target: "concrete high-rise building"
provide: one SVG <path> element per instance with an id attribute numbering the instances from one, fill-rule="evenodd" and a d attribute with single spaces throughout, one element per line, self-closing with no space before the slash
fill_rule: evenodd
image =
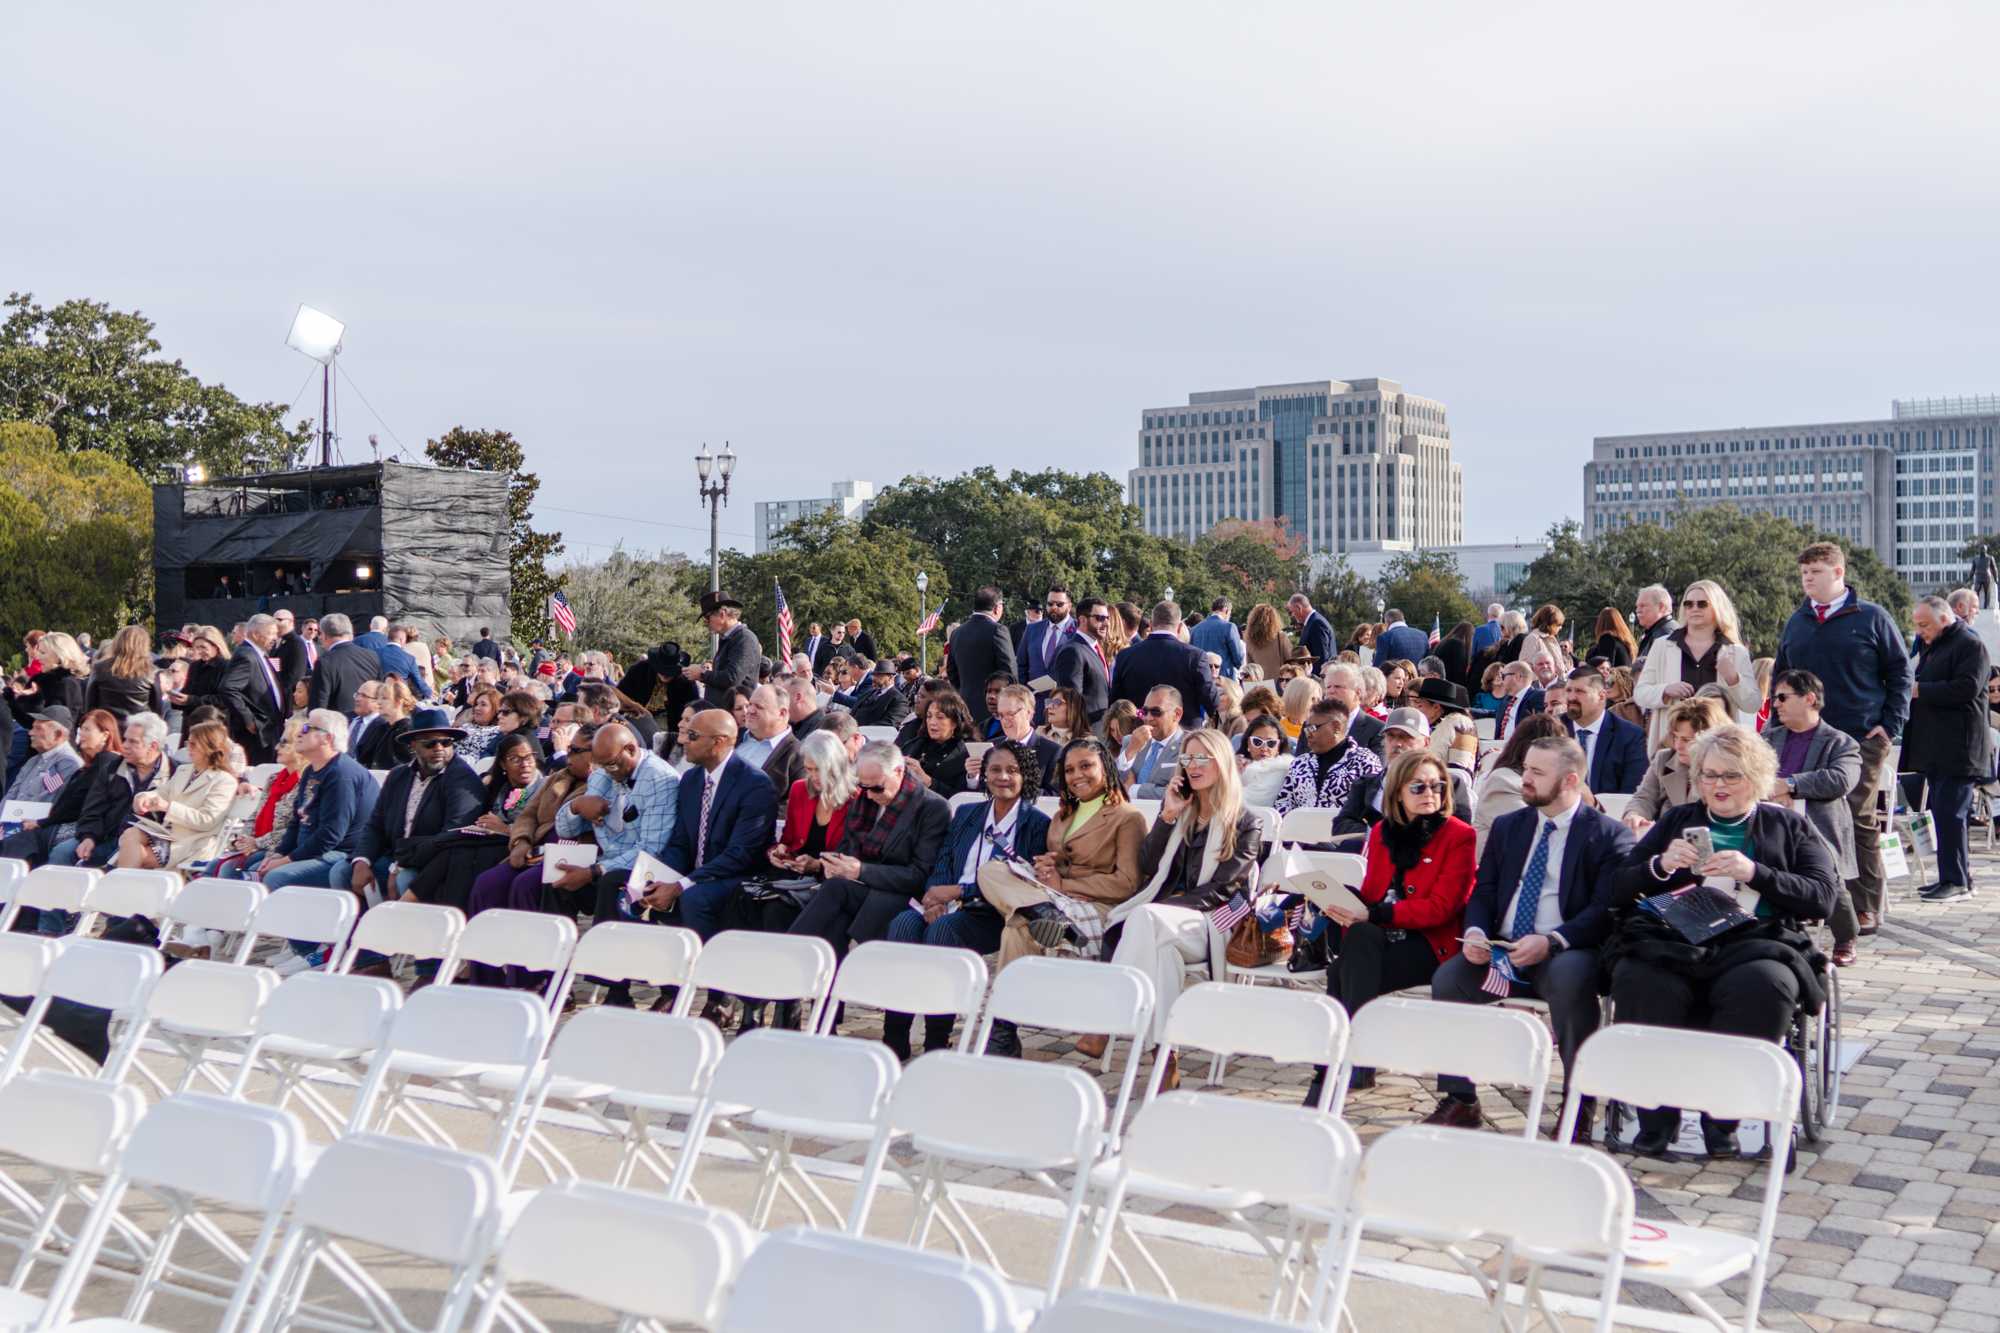
<path id="1" fill-rule="evenodd" d="M 872 506 L 876 491 L 874 483 L 868 481 L 848 480 L 833 483 L 830 496 L 777 501 L 759 501 L 756 505 L 755 552 L 763 553 L 771 549 L 774 537 L 784 528 L 799 519 L 830 510 L 838 511 L 843 517 L 857 519 L 864 517 Z"/>
<path id="2" fill-rule="evenodd" d="M 2000 425 L 2000 396 L 1895 400 L 1890 418 L 1814 424 L 1598 437 L 1584 469 L 1585 533 L 1590 537 L 1638 522 L 1670 523 L 1678 509 L 1728 503 L 1748 511 L 1768 512 L 1874 551 L 1916 588 L 1926 589 L 1962 579 L 1967 562 L 1958 553 L 1973 536 L 1994 530 L 1995 427 Z"/>
<path id="3" fill-rule="evenodd" d="M 1338 553 L 1360 543 L 1404 542 L 1418 548 L 1456 545 L 1463 539 L 1462 471 L 1451 457 L 1450 432 L 1443 403 L 1405 392 L 1397 381 L 1370 378 L 1305 382 L 1190 394 L 1187 404 L 1144 410 L 1137 467 L 1130 473 L 1130 493 L 1149 532 L 1192 540 L 1226 519 L 1284 519 L 1312 553 Z"/>

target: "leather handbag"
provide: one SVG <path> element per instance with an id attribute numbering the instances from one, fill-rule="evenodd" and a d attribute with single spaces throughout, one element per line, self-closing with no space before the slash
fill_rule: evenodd
<path id="1" fill-rule="evenodd" d="M 1288 926 L 1281 924 L 1273 931 L 1264 932 L 1254 912 L 1248 915 L 1233 928 L 1227 941 L 1226 958 L 1229 965 L 1241 968 L 1261 967 L 1287 961 L 1293 952 L 1292 934 Z"/>

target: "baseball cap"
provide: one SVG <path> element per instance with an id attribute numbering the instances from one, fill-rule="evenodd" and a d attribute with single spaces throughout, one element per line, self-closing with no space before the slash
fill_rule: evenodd
<path id="1" fill-rule="evenodd" d="M 1389 711 L 1384 720 L 1384 729 L 1402 731 L 1418 739 L 1427 741 L 1431 733 L 1430 725 L 1422 713 L 1412 707 L 1402 707 Z"/>
<path id="2" fill-rule="evenodd" d="M 32 720 L 53 722 L 72 732 L 76 729 L 74 715 L 66 705 L 52 705 L 31 715 Z"/>

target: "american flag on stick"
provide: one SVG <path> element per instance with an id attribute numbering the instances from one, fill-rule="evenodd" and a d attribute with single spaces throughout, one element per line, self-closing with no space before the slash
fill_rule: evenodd
<path id="1" fill-rule="evenodd" d="M 779 649 L 778 662 L 787 662 L 792 657 L 795 622 L 781 586 L 774 581 L 777 632 Z"/>
<path id="2" fill-rule="evenodd" d="M 1481 990 L 1500 998 L 1506 998 L 1512 994 L 1512 983 L 1520 979 L 1509 957 L 1505 953 L 1495 950 L 1491 956 L 1491 962 L 1486 976 L 1481 984 Z"/>
<path id="3" fill-rule="evenodd" d="M 1214 927 L 1225 935 L 1253 913 L 1254 906 L 1247 892 L 1238 891 L 1227 903 L 1210 911 L 1209 916 Z"/>
<path id="4" fill-rule="evenodd" d="M 1434 622 L 1428 637 L 1429 646 L 1434 648 L 1438 646 L 1441 640 L 1441 613 L 1434 614 Z"/>
<path id="5" fill-rule="evenodd" d="M 940 603 L 938 607 L 931 610 L 916 629 L 920 638 L 926 636 L 937 629 L 941 619 L 943 603 Z"/>
<path id="6" fill-rule="evenodd" d="M 551 618 L 567 637 L 574 638 L 578 620 L 562 592 L 558 590 L 550 595 L 550 610 Z"/>

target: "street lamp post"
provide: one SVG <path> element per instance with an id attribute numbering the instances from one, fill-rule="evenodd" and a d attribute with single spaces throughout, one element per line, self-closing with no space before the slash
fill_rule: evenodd
<path id="1" fill-rule="evenodd" d="M 705 441 L 695 459 L 698 474 L 700 496 L 711 510 L 710 539 L 710 592 L 719 592 L 719 509 L 727 500 L 730 478 L 737 458 L 726 440 L 723 451 L 718 455 L 712 454 Z M 711 633 L 711 655 L 718 649 L 719 637 Z M 710 482 L 712 470 L 716 475 L 717 480 Z"/>
<path id="2" fill-rule="evenodd" d="M 928 578 L 926 572 L 920 570 L 916 578 L 916 584 L 920 597 L 920 616 L 919 623 L 920 629 L 928 617 L 927 610 L 927 596 Z M 921 674 L 928 676 L 927 658 L 928 636 L 920 633 L 920 666 Z"/>

